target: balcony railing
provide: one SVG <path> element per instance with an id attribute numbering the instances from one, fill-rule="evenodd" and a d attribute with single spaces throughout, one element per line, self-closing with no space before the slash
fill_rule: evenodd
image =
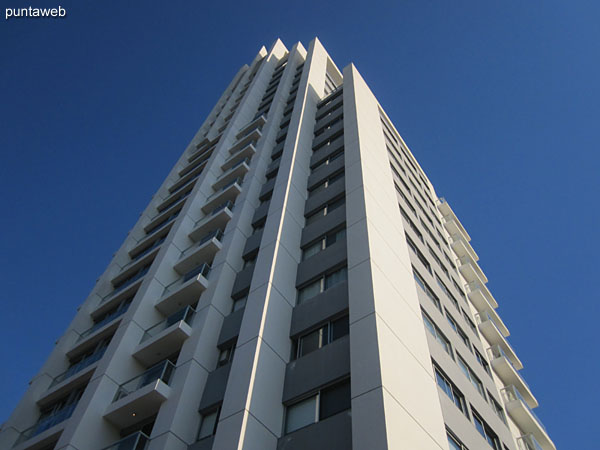
<path id="1" fill-rule="evenodd" d="M 140 431 L 135 433 L 131 434 L 115 443 L 109 446 L 102 449 L 103 450 L 145 450 L 150 442 L 150 438 L 145 434 Z"/>
<path id="2" fill-rule="evenodd" d="M 240 187 L 241 186 L 243 182 L 243 178 L 239 177 L 229 182 L 222 187 L 217 191 L 210 195 L 206 200 L 208 202 L 218 196 L 218 195 L 237 183 Z"/>
<path id="3" fill-rule="evenodd" d="M 147 370 L 143 373 L 120 385 L 114 398 L 113 402 L 117 401 L 146 386 L 156 381 L 161 380 L 165 383 L 168 384 L 173 372 L 175 368 L 174 364 L 167 360 L 157 364 Z"/>
<path id="4" fill-rule="evenodd" d="M 516 373 L 522 383 L 529 389 L 530 389 L 528 384 L 518 372 L 518 370 L 511 361 L 508 355 L 504 351 L 500 345 L 494 345 L 487 349 L 488 355 L 491 361 L 498 358 L 504 357 L 509 364 Z"/>
<path id="5" fill-rule="evenodd" d="M 542 422 L 528 405 L 527 403 L 519 391 L 514 385 L 510 385 L 501 390 L 502 395 L 505 403 L 516 401 L 520 401 L 523 405 L 535 419 L 542 429 L 547 433 L 546 429 Z"/>
<path id="6" fill-rule="evenodd" d="M 194 252 L 195 249 L 202 246 L 204 244 L 214 238 L 221 242 L 224 232 L 220 229 L 210 232 L 205 235 L 196 243 L 186 249 L 181 253 L 180 258 L 182 258 Z"/>
<path id="7" fill-rule="evenodd" d="M 165 288 L 162 295 L 163 297 L 177 290 L 182 285 L 191 279 L 198 275 L 202 275 L 203 277 L 208 278 L 211 268 L 209 264 L 205 263 L 188 272 L 176 280 Z"/>
<path id="8" fill-rule="evenodd" d="M 141 252 L 132 257 L 132 260 L 124 266 L 123 266 L 122 270 L 126 270 L 125 269 L 133 264 L 159 246 L 166 240 L 166 235 L 158 239 L 151 245 L 147 248 L 145 249 Z"/>
<path id="9" fill-rule="evenodd" d="M 40 418 L 36 424 L 22 432 L 15 444 L 16 445 L 34 437 L 62 422 L 69 419 L 78 403 L 72 403 L 74 404 L 67 405 L 47 416 Z"/>
<path id="10" fill-rule="evenodd" d="M 114 296 L 114 295 L 128 287 L 146 275 L 151 265 L 147 265 L 149 266 L 144 267 L 140 270 L 113 289 L 113 291 L 102 298 L 101 304 L 103 303 L 108 299 Z"/>
<path id="11" fill-rule="evenodd" d="M 217 214 L 221 211 L 227 208 L 231 210 L 233 209 L 234 203 L 230 200 L 216 207 L 211 211 L 204 217 L 203 217 L 196 222 L 195 225 L 196 226 L 203 222 L 207 217 L 213 216 Z"/>
<path id="12" fill-rule="evenodd" d="M 184 321 L 189 325 L 191 325 L 196 311 L 190 306 L 187 307 L 175 313 L 168 317 L 164 320 L 151 327 L 145 331 L 142 337 L 141 342 L 143 342 L 159 334 L 163 331 L 176 323 L 180 321 Z"/>
<path id="13" fill-rule="evenodd" d="M 49 389 L 60 383 L 73 375 L 74 375 L 102 358 L 106 350 L 106 347 L 105 347 L 88 356 L 79 362 L 73 365 L 68 369 L 54 378 L 49 387 Z"/>
<path id="14" fill-rule="evenodd" d="M 541 445 L 540 445 L 532 434 L 528 434 L 522 436 L 517 439 L 519 450 L 544 450 Z"/>
<path id="15" fill-rule="evenodd" d="M 82 340 L 107 324 L 111 322 L 118 317 L 124 314 L 128 310 L 128 305 L 125 307 L 119 308 L 109 315 L 108 315 L 103 319 L 101 321 L 97 322 L 91 327 L 86 330 L 79 335 L 77 342 Z"/>

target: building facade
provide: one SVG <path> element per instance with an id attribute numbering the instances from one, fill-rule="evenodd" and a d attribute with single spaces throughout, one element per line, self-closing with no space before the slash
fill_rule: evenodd
<path id="1" fill-rule="evenodd" d="M 234 450 L 343 450 L 347 449 L 474 450 L 556 450 L 545 429 L 532 411 L 538 402 L 519 372 L 523 365 L 506 339 L 509 333 L 496 311 L 498 304 L 489 290 L 468 234 L 446 201 L 438 197 L 426 176 L 353 64 L 339 71 L 317 38 L 305 49 L 299 42 L 289 50 L 279 40 L 268 51 L 263 47 L 252 63 L 241 68 L 113 258 L 0 433 L 0 448 L 20 450 Z"/>

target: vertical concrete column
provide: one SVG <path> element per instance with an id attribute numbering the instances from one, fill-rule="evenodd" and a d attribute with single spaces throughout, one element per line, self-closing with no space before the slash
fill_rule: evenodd
<path id="1" fill-rule="evenodd" d="M 352 421 L 353 449 L 448 449 L 441 409 L 434 379 L 413 276 L 384 139 L 377 101 L 354 66 L 349 64 L 344 70 L 344 92 L 345 146 L 349 293 L 352 391 Z"/>

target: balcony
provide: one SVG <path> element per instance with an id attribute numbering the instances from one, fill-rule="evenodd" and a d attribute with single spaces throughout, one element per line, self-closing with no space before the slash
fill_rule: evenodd
<path id="1" fill-rule="evenodd" d="M 458 260 L 459 264 L 459 270 L 465 279 L 469 283 L 479 283 L 481 286 L 489 281 L 479 266 L 469 255 L 465 255 Z"/>
<path id="2" fill-rule="evenodd" d="M 208 288 L 208 282 L 207 278 L 210 271 L 210 267 L 206 262 L 176 280 L 165 288 L 161 297 L 155 305 L 160 312 L 166 315 L 170 314 L 180 309 L 186 305 L 190 305 L 196 302 L 201 294 Z"/>
<path id="3" fill-rule="evenodd" d="M 186 273 L 199 265 L 202 261 L 212 261 L 217 253 L 222 247 L 223 230 L 218 229 L 208 233 L 197 242 L 182 252 L 178 261 L 174 266 L 175 270 L 180 273 Z"/>
<path id="4" fill-rule="evenodd" d="M 227 224 L 233 215 L 232 210 L 234 206 L 233 202 L 230 201 L 218 206 L 204 217 L 197 221 L 189 235 L 190 239 L 196 241 L 200 239 L 210 231 L 218 228 L 224 230 Z"/>
<path id="5" fill-rule="evenodd" d="M 212 211 L 216 207 L 220 205 L 229 201 L 235 201 L 236 197 L 241 193 L 243 180 L 240 177 L 231 181 L 224 186 L 218 191 L 214 193 L 207 198 L 205 203 L 201 209 L 205 213 Z"/>
<path id="6" fill-rule="evenodd" d="M 103 416 L 109 421 L 120 428 L 125 428 L 156 414 L 162 403 L 168 399 L 171 389 L 168 385 L 172 377 L 175 367 L 171 362 L 167 360 L 155 365 L 141 374 L 119 386 L 112 404 L 107 409 Z"/>
<path id="7" fill-rule="evenodd" d="M 48 404 L 56 400 L 65 395 L 76 386 L 82 385 L 90 379 L 97 365 L 96 363 L 101 359 L 105 352 L 106 347 L 104 347 L 83 359 L 70 367 L 64 372 L 55 377 L 52 381 L 48 389 L 38 400 L 38 404 Z"/>
<path id="8" fill-rule="evenodd" d="M 266 115 L 262 115 L 255 119 L 254 119 L 249 123 L 240 129 L 240 130 L 236 136 L 236 139 L 241 139 L 248 133 L 252 131 L 256 128 L 262 127 L 266 122 Z"/>
<path id="9" fill-rule="evenodd" d="M 133 286 L 138 286 L 150 268 L 151 263 L 148 264 L 131 273 L 129 271 L 127 277 L 119 276 L 112 281 L 114 288 L 110 293 L 102 297 L 100 304 L 107 303 L 118 297 L 118 293 L 128 293 Z"/>
<path id="10" fill-rule="evenodd" d="M 109 446 L 102 449 L 103 450 L 146 450 L 151 439 L 145 434 L 140 431 L 128 436 Z"/>
<path id="11" fill-rule="evenodd" d="M 183 177 L 191 172 L 200 170 L 201 171 L 205 166 L 208 161 L 212 155 L 212 150 L 206 152 L 206 154 L 196 160 L 195 159 L 178 172 L 179 177 Z"/>
<path id="12" fill-rule="evenodd" d="M 474 250 L 467 240 L 465 240 L 462 234 L 458 233 L 451 236 L 450 239 L 450 244 L 454 252 L 459 258 L 466 257 L 470 257 L 474 261 L 478 261 L 479 257 Z"/>
<path id="13" fill-rule="evenodd" d="M 163 224 L 167 222 L 172 218 L 176 217 L 179 213 L 185 200 L 185 198 L 179 202 L 171 206 L 166 210 L 157 214 L 151 218 L 149 223 L 144 226 L 144 230 L 148 235 L 154 230 L 160 228 Z"/>
<path id="14" fill-rule="evenodd" d="M 487 349 L 488 355 L 490 359 L 492 367 L 502 381 L 504 385 L 514 385 L 522 395 L 529 407 L 534 408 L 538 406 L 538 402 L 533 395 L 531 390 L 528 385 L 513 365 L 508 357 L 499 345 L 495 345 Z"/>
<path id="15" fill-rule="evenodd" d="M 160 215 L 167 210 L 180 202 L 189 196 L 193 189 L 194 183 L 190 184 L 192 185 L 187 186 L 186 190 L 180 192 L 176 191 L 170 195 L 165 198 L 160 204 L 158 204 L 156 208 L 159 212 Z"/>
<path id="16" fill-rule="evenodd" d="M 463 239 L 468 242 L 472 240 L 466 230 L 458 219 L 449 205 L 444 198 L 440 198 L 438 204 L 438 209 L 441 213 L 443 217 L 443 222 L 444 226 L 451 236 L 456 235 L 462 235 Z"/>
<path id="17" fill-rule="evenodd" d="M 182 177 L 176 182 L 168 189 L 171 194 L 173 194 L 187 186 L 199 177 L 203 172 L 204 165 L 201 166 Z"/>
<path id="18" fill-rule="evenodd" d="M 489 313 L 485 313 L 481 314 L 476 314 L 476 318 L 478 325 L 480 331 L 491 345 L 499 345 L 506 356 L 517 370 L 521 370 L 523 366 L 516 354 L 495 323 Z"/>
<path id="19" fill-rule="evenodd" d="M 540 446 L 542 450 L 557 450 L 554 445 L 541 421 L 529 407 L 517 388 L 512 385 L 501 390 L 506 410 L 519 428 L 520 429 L 533 436 L 535 442 Z"/>
<path id="20" fill-rule="evenodd" d="M 521 436 L 517 438 L 518 450 L 544 450 L 542 446 L 540 445 L 532 434 L 529 434 Z"/>
<path id="21" fill-rule="evenodd" d="M 242 178 L 249 171 L 249 167 L 251 163 L 251 158 L 247 158 L 240 161 L 226 171 L 223 172 L 212 186 L 213 190 L 217 191 L 221 189 L 226 185 L 237 178 Z"/>
<path id="22" fill-rule="evenodd" d="M 57 437 L 62 431 L 64 427 L 58 425 L 70 418 L 78 403 L 73 403 L 53 412 L 53 413 L 40 418 L 35 425 L 27 429 L 21 433 L 15 444 L 19 449 L 41 448 L 49 443 Z M 23 446 L 18 445 L 28 440 L 28 444 Z"/>
<path id="23" fill-rule="evenodd" d="M 157 249 L 166 239 L 166 235 L 159 238 L 153 243 L 146 248 L 139 252 L 132 254 L 130 251 L 129 254 L 132 260 L 122 267 L 121 270 L 125 270 L 130 267 L 134 264 L 141 260 L 140 259 Z"/>
<path id="24" fill-rule="evenodd" d="M 221 170 L 225 171 L 229 169 L 242 160 L 253 157 L 256 153 L 256 149 L 254 143 L 248 143 L 248 144 L 235 153 L 231 154 L 231 155 L 221 166 Z"/>
<path id="25" fill-rule="evenodd" d="M 229 154 L 232 155 L 239 151 L 239 150 L 252 143 L 258 141 L 262 137 L 262 133 L 260 129 L 254 128 L 245 134 L 242 138 L 238 139 L 234 145 L 229 149 Z"/>
<path id="26" fill-rule="evenodd" d="M 129 250 L 129 255 L 137 255 L 138 253 L 146 251 L 150 247 L 154 246 L 157 240 L 163 239 L 163 243 L 166 238 L 168 234 L 173 223 L 173 220 L 169 224 L 164 227 L 162 227 L 161 231 L 146 235 L 136 241 L 134 247 Z"/>
<path id="27" fill-rule="evenodd" d="M 175 349 L 180 348 L 184 341 L 191 335 L 192 331 L 191 327 L 195 311 L 190 305 L 173 314 L 145 331 L 140 343 L 134 351 L 133 356 L 139 361 L 148 366 L 156 363 L 173 353 Z"/>
<path id="28" fill-rule="evenodd" d="M 485 285 L 478 282 L 467 283 L 467 293 L 470 300 L 479 312 L 491 311 L 498 307 L 497 302 L 489 290 Z M 506 330 L 506 336 L 508 336 L 508 330 Z"/>

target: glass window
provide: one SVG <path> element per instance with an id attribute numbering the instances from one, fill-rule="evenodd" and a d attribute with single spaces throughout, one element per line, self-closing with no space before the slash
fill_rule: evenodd
<path id="1" fill-rule="evenodd" d="M 245 307 L 247 299 L 247 296 L 241 298 L 240 299 L 234 300 L 232 310 L 232 312 L 234 312 L 241 309 Z"/>
<path id="2" fill-rule="evenodd" d="M 219 409 L 217 409 L 202 415 L 201 423 L 198 435 L 198 440 L 214 435 L 217 426 L 219 414 Z"/>
<path id="3" fill-rule="evenodd" d="M 300 339 L 300 343 L 299 358 L 305 355 L 322 347 L 326 342 L 324 342 L 324 331 L 326 335 L 327 330 L 323 328 L 314 331 L 305 336 Z"/>
<path id="4" fill-rule="evenodd" d="M 286 414 L 285 432 L 289 433 L 316 422 L 317 418 L 317 394 L 302 401 L 287 407 Z"/>
<path id="5" fill-rule="evenodd" d="M 334 415 L 342 411 L 350 409 L 351 407 L 350 380 L 349 379 L 343 382 L 322 390 L 320 397 L 320 402 L 319 421 Z"/>
<path id="6" fill-rule="evenodd" d="M 322 279 L 320 279 L 300 289 L 298 295 L 298 303 L 301 303 L 315 296 L 321 292 Z"/>
<path id="7" fill-rule="evenodd" d="M 465 400 L 463 395 L 458 390 L 448 379 L 441 371 L 438 367 L 434 366 L 434 369 L 437 383 L 453 402 L 464 414 L 468 416 Z"/>
<path id="8" fill-rule="evenodd" d="M 449 341 L 443 334 L 439 328 L 438 328 L 424 311 L 422 311 L 422 316 L 426 327 L 429 331 L 436 339 L 448 354 L 452 357 L 451 345 Z"/>
<path id="9" fill-rule="evenodd" d="M 328 289 L 335 285 L 347 280 L 347 268 L 345 267 L 330 274 L 325 277 L 325 289 Z"/>
<path id="10" fill-rule="evenodd" d="M 331 340 L 333 341 L 338 339 L 349 334 L 349 317 L 345 316 L 336 320 L 331 323 Z"/>
<path id="11" fill-rule="evenodd" d="M 441 306 L 439 298 L 435 294 L 427 284 L 419 273 L 418 273 L 413 266 L 413 274 L 414 278 L 417 283 L 434 303 L 437 309 L 441 311 Z"/>
<path id="12" fill-rule="evenodd" d="M 447 436 L 450 449 L 451 450 L 467 450 L 458 440 L 448 433 Z"/>
<path id="13" fill-rule="evenodd" d="M 477 389 L 484 399 L 486 399 L 485 392 L 482 382 L 478 378 L 460 355 L 458 355 L 458 364 L 462 371 L 465 375 L 470 381 L 473 386 Z"/>

